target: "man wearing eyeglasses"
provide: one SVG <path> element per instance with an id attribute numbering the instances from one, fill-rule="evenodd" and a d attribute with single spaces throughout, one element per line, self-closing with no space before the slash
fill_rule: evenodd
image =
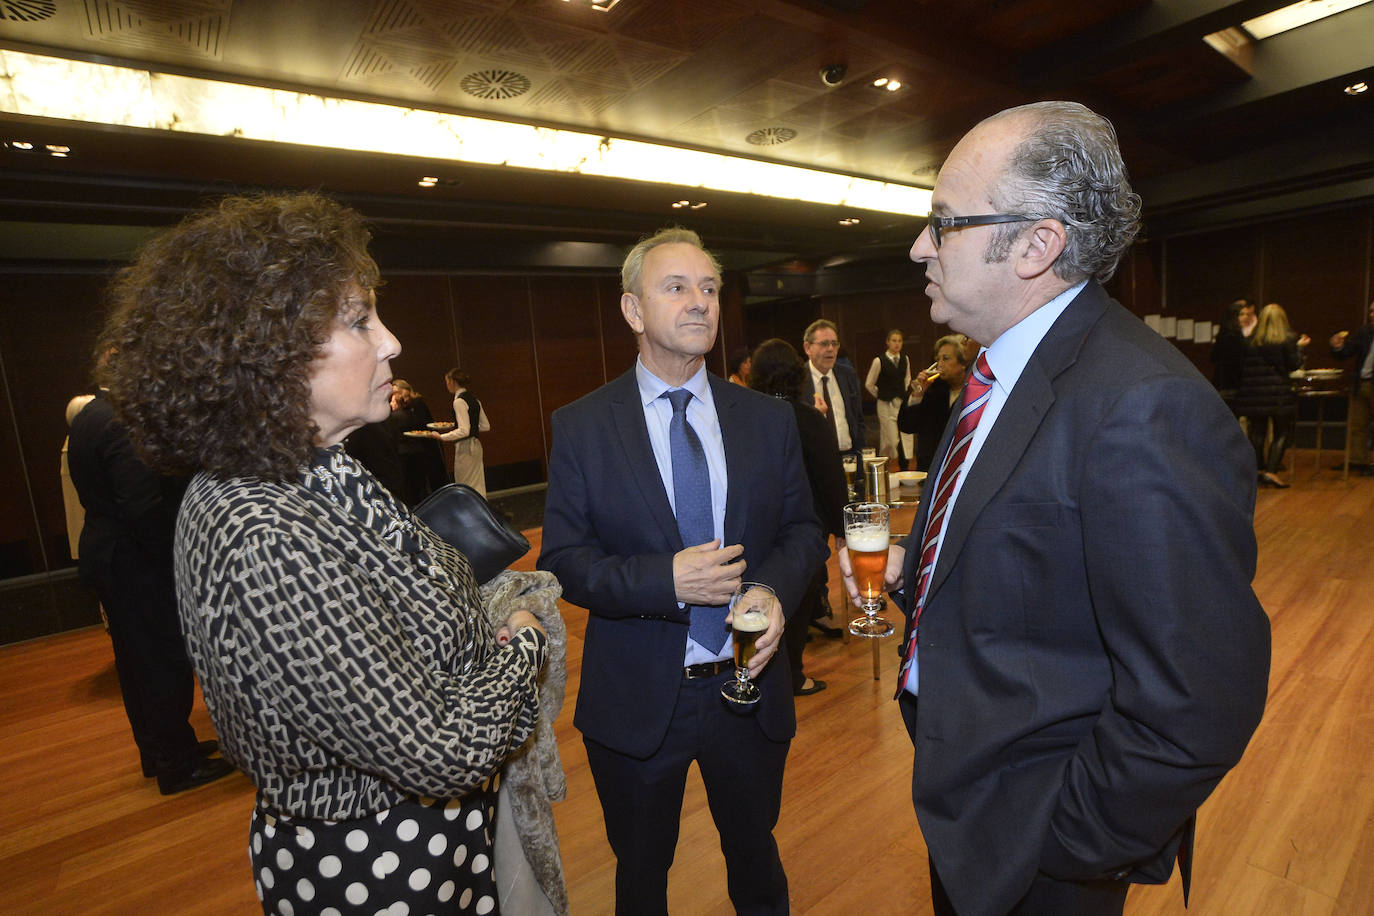
<path id="1" fill-rule="evenodd" d="M 1185 357 L 1107 295 L 1103 288 L 1137 231 L 1140 200 L 1130 189 L 1112 125 L 1079 104 L 1053 101 L 1004 111 L 979 124 L 953 149 L 937 180 L 929 223 L 910 255 L 925 267 L 933 319 L 984 343 L 938 450 L 911 535 L 889 553 L 888 582 L 901 591 L 908 624 L 897 697 L 915 748 L 913 799 L 929 855 L 936 914 L 1121 914 L 1130 882 L 1163 883 L 1177 858 L 1187 894 L 1196 810 L 1240 757 L 1264 710 L 1270 649 L 1268 621 L 1250 586 L 1256 565 L 1254 457 L 1225 404 Z M 841 554 L 847 589 L 857 599 L 846 555 Z"/>
<path id="2" fill-rule="evenodd" d="M 865 443 L 864 423 L 858 376 L 852 367 L 837 363 L 839 341 L 836 326 L 827 319 L 817 319 L 808 326 L 804 334 L 803 348 L 808 360 L 806 377 L 810 381 L 816 406 L 835 428 L 840 452 L 861 451 Z"/>

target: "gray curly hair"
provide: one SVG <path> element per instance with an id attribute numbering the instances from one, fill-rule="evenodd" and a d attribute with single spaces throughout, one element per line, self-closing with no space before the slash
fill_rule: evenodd
<path id="1" fill-rule="evenodd" d="M 1022 213 L 1059 220 L 1066 228 L 1066 247 L 1053 266 L 1054 274 L 1072 283 L 1092 276 L 1103 282 L 1110 279 L 1140 228 L 1141 200 L 1131 189 L 1112 123 L 1077 102 L 1048 101 L 1011 108 L 990 117 L 984 123 L 1009 117 L 1026 117 L 1032 122 L 1028 132 L 1012 153 L 994 199 L 999 211 Z M 998 227 L 984 257 L 990 262 L 1005 260 L 1015 239 L 1025 230 L 1025 223 Z"/>

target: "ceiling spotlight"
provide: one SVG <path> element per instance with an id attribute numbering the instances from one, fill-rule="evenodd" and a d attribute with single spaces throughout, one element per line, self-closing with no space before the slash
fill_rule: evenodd
<path id="1" fill-rule="evenodd" d="M 676 209 L 684 208 L 689 206 L 690 202 L 686 200 L 680 200 L 672 203 L 672 207 Z"/>
<path id="2" fill-rule="evenodd" d="M 897 91 L 902 87 L 902 83 L 898 80 L 887 77 L 879 77 L 870 84 L 875 88 L 882 89 L 889 91 Z"/>
<path id="3" fill-rule="evenodd" d="M 698 210 L 707 206 L 707 202 L 684 200 L 672 202 L 671 206 L 676 209 L 687 209 Z"/>
<path id="4" fill-rule="evenodd" d="M 7 141 L 7 145 L 12 148 L 21 151 L 31 151 L 34 147 L 32 142 L 20 140 Z"/>
<path id="5" fill-rule="evenodd" d="M 71 151 L 69 146 L 57 144 L 48 144 L 44 146 L 46 150 L 52 157 L 64 158 L 68 156 Z"/>
<path id="6" fill-rule="evenodd" d="M 435 187 L 438 183 L 438 178 L 426 176 L 421 178 L 418 182 L 418 186 L 428 188 Z"/>
<path id="7" fill-rule="evenodd" d="M 894 92 L 902 88 L 902 82 L 895 80 L 890 80 L 884 88 L 888 91 Z"/>
<path id="8" fill-rule="evenodd" d="M 840 226 L 848 227 L 858 225 L 860 222 L 860 218 L 850 217 L 842 218 L 838 221 Z"/>
<path id="9" fill-rule="evenodd" d="M 887 77 L 879 77 L 873 81 L 872 85 L 876 88 L 881 88 L 887 85 L 889 81 Z"/>
<path id="10" fill-rule="evenodd" d="M 1368 92 L 1369 86 L 1366 82 L 1361 81 L 1348 86 L 1343 91 L 1348 95 L 1355 96 Z"/>

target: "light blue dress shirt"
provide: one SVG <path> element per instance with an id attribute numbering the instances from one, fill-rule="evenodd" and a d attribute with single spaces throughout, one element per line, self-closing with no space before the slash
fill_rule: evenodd
<path id="1" fill-rule="evenodd" d="M 687 407 L 687 421 L 696 433 L 705 452 L 711 483 L 714 536 L 723 542 L 723 528 L 727 491 L 727 478 L 724 446 L 717 415 L 704 364 L 682 387 L 694 395 Z M 650 372 L 638 358 L 636 364 L 636 377 L 650 442 L 669 503 L 677 513 L 673 483 L 669 427 L 673 414 L 671 402 L 661 395 L 674 388 Z M 733 642 L 728 637 L 719 654 L 703 647 L 689 637 L 683 665 L 715 661 L 733 657 Z"/>
<path id="2" fill-rule="evenodd" d="M 935 563 L 937 567 L 943 544 L 944 529 L 957 510 L 956 505 L 962 486 L 1019 378 L 1045 335 L 1069 304 L 1087 284 L 1086 280 L 1065 291 L 1018 322 L 983 350 L 994 378 L 989 399 L 983 410 L 962 469 L 951 494 L 948 508 L 942 519 L 941 538 L 936 549 Z M 906 691 L 918 696 L 919 680 L 918 647 L 914 652 L 911 672 L 907 679 Z M 914 549 L 920 550 L 920 544 L 916 543 Z M 932 475 L 937 482 L 939 475 Z"/>

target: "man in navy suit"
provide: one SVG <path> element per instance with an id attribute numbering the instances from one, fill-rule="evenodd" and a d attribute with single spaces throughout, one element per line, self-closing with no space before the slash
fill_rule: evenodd
<path id="1" fill-rule="evenodd" d="M 839 342 L 836 326 L 828 319 L 818 319 L 810 324 L 804 333 L 803 348 L 808 360 L 806 376 L 817 406 L 835 427 L 841 452 L 860 451 L 865 447 L 865 431 L 859 380 L 853 367 L 841 363 L 837 365 Z"/>
<path id="2" fill-rule="evenodd" d="M 788 665 L 769 664 L 811 573 L 826 555 L 820 527 L 813 510 L 791 406 L 708 374 L 703 365 L 718 328 L 720 269 L 692 231 L 670 228 L 638 243 L 622 266 L 622 315 L 638 339 L 639 357 L 631 371 L 555 413 L 540 567 L 556 574 L 568 600 L 589 610 L 574 725 L 582 732 L 611 847 L 617 857 L 616 911 L 635 915 L 667 913 L 667 875 L 676 847 L 686 773 L 693 760 L 698 764 L 727 865 L 729 895 L 738 913 L 787 913 L 787 881 L 771 831 L 779 815 L 784 762 L 796 724 Z M 733 671 L 725 605 L 743 580 L 773 588 L 768 627 L 749 666 L 763 698 L 751 709 L 728 708 L 719 691 Z M 686 541 L 683 524 L 690 515 L 705 529 Z M 690 491 L 683 476 L 691 465 L 702 477 Z"/>
<path id="3" fill-rule="evenodd" d="M 910 252 L 926 269 L 932 319 L 985 343 L 936 454 L 911 537 L 889 554 L 888 585 L 902 589 L 909 624 L 897 697 L 914 745 L 913 801 L 930 856 L 933 900 L 938 914 L 1121 914 L 1130 882 L 1164 883 L 1179 859 L 1186 894 L 1196 810 L 1240 757 L 1264 710 L 1270 649 L 1268 621 L 1250 586 L 1256 565 L 1254 457 L 1226 405 L 1180 352 L 1107 296 L 1102 287 L 1136 233 L 1139 212 L 1110 123 L 1076 103 L 1046 102 L 1002 112 L 977 125 L 953 150 L 937 178 L 930 221 Z"/>

